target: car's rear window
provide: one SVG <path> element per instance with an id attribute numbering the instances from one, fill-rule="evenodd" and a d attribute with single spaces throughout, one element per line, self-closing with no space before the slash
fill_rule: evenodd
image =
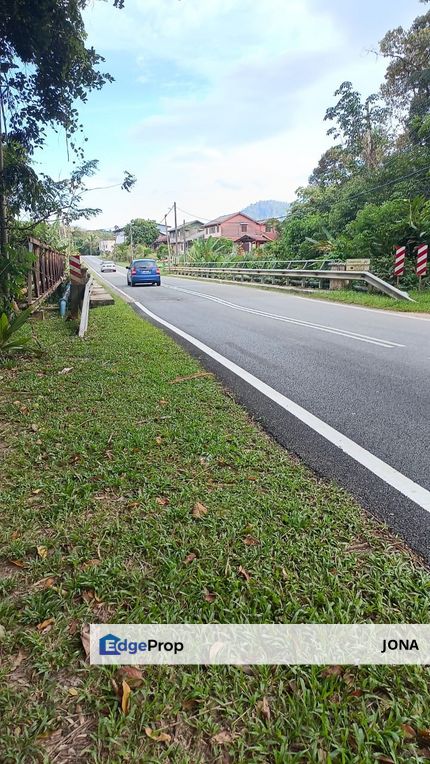
<path id="1" fill-rule="evenodd" d="M 152 267 L 156 265 L 156 261 L 155 260 L 147 259 L 143 259 L 141 260 L 137 260 L 134 262 L 134 266 L 139 268 L 144 267 Z"/>

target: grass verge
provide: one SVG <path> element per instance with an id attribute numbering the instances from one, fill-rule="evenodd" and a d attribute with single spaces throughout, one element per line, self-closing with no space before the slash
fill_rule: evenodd
<path id="1" fill-rule="evenodd" d="M 359 292 L 347 289 L 330 291 L 316 290 L 314 294 L 307 292 L 304 296 L 312 298 L 317 298 L 358 305 L 369 307 L 378 308 L 382 310 L 390 310 L 415 313 L 430 313 L 430 289 L 421 291 L 413 290 L 408 292 L 410 297 L 416 302 L 411 302 L 404 300 L 396 300 L 387 296 L 373 293 Z"/>
<path id="2" fill-rule="evenodd" d="M 420 762 L 429 757 L 429 669 L 417 667 L 250 667 L 149 667 L 129 680 L 133 687 L 128 713 L 123 712 L 116 693 L 125 675 L 114 668 L 89 667 L 79 635 L 83 622 L 429 622 L 428 571 L 385 529 L 373 521 L 338 487 L 317 478 L 258 429 L 210 375 L 172 384 L 173 379 L 198 372 L 201 367 L 167 336 L 137 316 L 125 303 L 91 311 L 89 336 L 79 341 L 73 326 L 54 316 L 36 325 L 37 336 L 49 351 L 44 358 L 22 359 L 0 369 L 1 397 L 0 422 L 2 541 L 0 565 L 1 691 L 0 761 L 5 762 L 104 762 L 197 764 L 201 762 L 318 763 Z M 209 509 L 203 519 L 194 518 L 191 511 L 198 500 Z M 257 541 L 252 546 L 244 542 L 249 535 Z"/>

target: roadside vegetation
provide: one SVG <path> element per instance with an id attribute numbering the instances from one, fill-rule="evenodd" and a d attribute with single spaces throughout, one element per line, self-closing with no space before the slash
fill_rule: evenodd
<path id="1" fill-rule="evenodd" d="M 93 622 L 403 622 L 428 623 L 430 573 L 396 538 L 370 518 L 335 484 L 319 479 L 264 434 L 209 375 L 171 339 L 139 317 L 124 303 L 92 312 L 88 339 L 78 340 L 73 324 L 54 317 L 36 323 L 37 340 L 50 351 L 41 357 L 22 357 L 1 365 L 1 577 L 0 758 L 2 762 L 106 762 L 195 764 L 199 762 L 351 762 L 358 763 L 424 761 L 430 757 L 428 668 L 422 667 L 229 667 L 101 668 L 88 666 L 82 624 Z"/>
<path id="2" fill-rule="evenodd" d="M 399 311 L 409 313 L 430 313 L 430 290 L 420 291 L 412 290 L 407 293 L 414 301 L 397 300 L 384 295 L 351 290 L 337 290 L 333 291 L 321 290 L 315 290 L 315 293 L 307 291 L 304 296 L 330 300 L 334 302 L 341 302 L 369 307 L 378 308 L 384 310 Z"/>
<path id="3" fill-rule="evenodd" d="M 334 143 L 322 156 L 311 174 L 307 185 L 299 188 L 284 220 L 268 222 L 279 229 L 278 241 L 265 245 L 255 253 L 255 259 L 287 261 L 293 259 L 309 260 L 321 256 L 335 260 L 370 258 L 370 270 L 386 280 L 393 281 L 394 247 L 407 246 L 406 269 L 399 285 L 404 289 L 415 289 L 418 283 L 415 271 L 417 244 L 430 243 L 430 22 L 430 11 L 415 18 L 409 29 L 398 28 L 387 31 L 376 52 L 388 62 L 382 86 L 370 95 L 359 93 L 349 81 L 341 83 L 335 93 L 335 103 L 327 108 L 324 119 L 329 125 L 328 133 L 333 136 Z M 232 251 L 209 252 L 210 245 L 206 244 L 203 251 L 197 241 L 190 251 L 188 262 L 241 260 L 242 254 Z M 422 283 L 428 290 L 430 281 L 428 276 Z"/>

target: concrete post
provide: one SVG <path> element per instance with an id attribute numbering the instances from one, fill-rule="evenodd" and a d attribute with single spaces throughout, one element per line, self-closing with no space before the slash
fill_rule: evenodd
<path id="1" fill-rule="evenodd" d="M 338 290 L 344 288 L 345 282 L 340 279 L 330 279 L 329 286 L 329 290 Z M 346 267 L 345 263 L 341 261 L 332 261 L 329 267 L 331 271 L 345 271 Z"/>

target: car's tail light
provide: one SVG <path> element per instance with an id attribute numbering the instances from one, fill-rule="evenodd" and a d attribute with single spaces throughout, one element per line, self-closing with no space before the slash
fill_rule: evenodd
<path id="1" fill-rule="evenodd" d="M 160 274 L 160 270 L 158 267 L 156 270 L 157 275 L 158 274 Z"/>
<path id="2" fill-rule="evenodd" d="M 137 271 L 136 270 L 135 268 L 132 268 L 131 273 L 133 275 L 135 275 Z"/>

